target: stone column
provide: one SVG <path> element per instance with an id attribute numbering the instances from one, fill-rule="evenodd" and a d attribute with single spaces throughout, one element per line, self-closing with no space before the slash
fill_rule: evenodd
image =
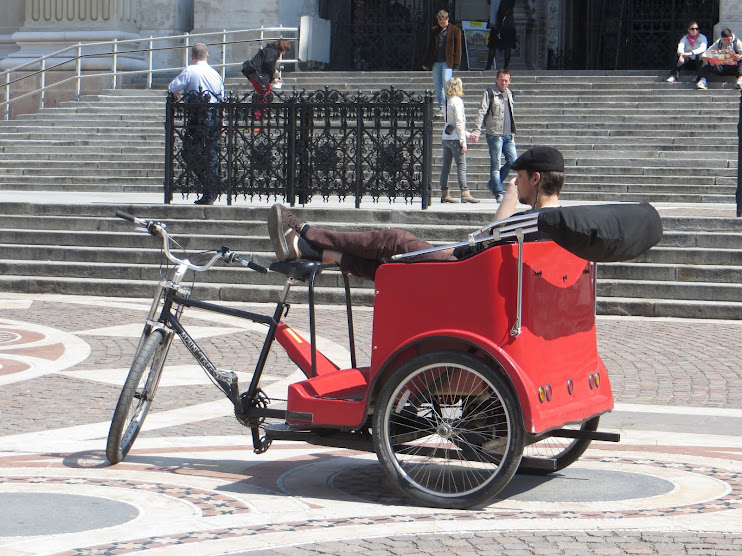
<path id="1" fill-rule="evenodd" d="M 194 0 L 146 0 L 139 3 L 138 11 L 136 19 L 139 24 L 139 33 L 143 40 L 141 44 L 143 49 L 148 46 L 148 37 L 176 36 L 191 32 L 194 25 Z M 185 57 L 182 49 L 153 52 L 153 66 L 162 68 L 167 67 L 178 68 L 186 65 L 190 59 Z M 176 42 L 160 40 L 153 43 L 154 48 L 162 48 L 176 46 Z"/>
<path id="2" fill-rule="evenodd" d="M 714 26 L 714 37 L 708 37 L 710 42 L 717 39 L 721 36 L 721 30 L 728 27 L 734 32 L 736 36 L 742 38 L 742 3 L 737 0 L 720 0 L 720 8 L 719 23 Z"/>
<path id="3" fill-rule="evenodd" d="M 563 46 L 561 34 L 562 34 L 562 13 L 561 6 L 562 2 L 559 0 L 547 0 L 545 19 L 547 23 L 546 30 L 546 39 L 547 65 L 548 67 L 548 51 L 558 52 Z"/>
<path id="4" fill-rule="evenodd" d="M 25 23 L 20 30 L 12 34 L 12 40 L 20 47 L 19 51 L 11 53 L 3 62 L 3 67 L 7 69 L 33 60 L 79 42 L 91 42 L 134 39 L 139 37 L 135 17 L 139 0 L 34 0 L 25 0 Z M 83 60 L 82 67 L 87 70 L 111 70 L 111 58 Z M 132 56 L 120 56 L 118 62 L 118 70 L 141 69 L 143 65 L 142 60 Z M 47 65 L 64 60 L 66 56 L 56 60 L 48 60 Z M 100 52 L 110 52 L 110 48 L 100 48 Z"/>
<path id="5" fill-rule="evenodd" d="M 12 34 L 20 29 L 23 24 L 25 15 L 25 0 L 6 0 L 0 4 L 0 61 L 11 53 L 18 50 L 18 47 L 12 39 Z"/>
<path id="6" fill-rule="evenodd" d="M 194 0 L 194 34 L 206 32 L 222 31 L 224 29 L 257 29 L 261 27 L 299 27 L 301 15 L 318 15 L 319 0 L 264 0 L 259 2 L 240 0 Z M 225 63 L 239 63 L 252 56 L 267 43 L 249 42 L 253 39 L 259 38 L 259 33 L 234 37 L 231 40 L 245 40 L 244 44 L 231 45 L 227 48 Z M 217 64 L 222 63 L 220 47 L 209 48 L 211 62 Z M 292 41 L 292 50 L 286 58 L 296 58 L 299 43 Z M 193 42 L 220 42 L 221 38 L 215 37 L 208 41 L 195 36 Z M 280 33 L 266 34 L 266 38 L 277 38 Z M 239 68 L 232 68 L 228 73 L 239 74 Z M 296 35 L 286 36 L 292 38 Z"/>

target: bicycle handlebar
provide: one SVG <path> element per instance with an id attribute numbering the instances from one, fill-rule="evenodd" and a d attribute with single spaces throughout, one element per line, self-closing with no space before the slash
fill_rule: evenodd
<path id="1" fill-rule="evenodd" d="M 120 210 L 116 210 L 116 216 L 136 224 L 151 235 L 161 237 L 163 241 L 163 249 L 166 256 L 172 263 L 185 265 L 188 268 L 195 271 L 204 271 L 210 268 L 217 260 L 221 259 L 228 263 L 232 263 L 236 262 L 251 269 L 264 274 L 267 273 L 267 269 L 253 261 L 247 260 L 230 251 L 229 248 L 222 246 L 220 251 L 216 251 L 210 260 L 203 265 L 198 265 L 194 264 L 187 259 L 181 259 L 172 254 L 170 247 L 171 237 L 166 230 L 166 224 L 142 219 Z"/>

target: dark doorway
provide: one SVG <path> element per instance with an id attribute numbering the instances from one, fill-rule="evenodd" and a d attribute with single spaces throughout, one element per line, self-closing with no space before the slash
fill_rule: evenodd
<path id="1" fill-rule="evenodd" d="M 320 18 L 331 20 L 331 53 L 330 70 L 410 70 L 421 69 L 423 52 L 428 39 L 430 30 L 435 24 L 435 14 L 441 9 L 447 10 L 453 23 L 455 11 L 455 0 L 320 0 Z"/>
<path id="2" fill-rule="evenodd" d="M 562 20 L 566 29 L 559 50 L 549 50 L 549 69 L 663 69 L 669 67 L 675 47 L 691 21 L 697 21 L 703 34 L 712 42 L 713 26 L 719 21 L 719 0 L 564 0 L 562 4 Z"/>

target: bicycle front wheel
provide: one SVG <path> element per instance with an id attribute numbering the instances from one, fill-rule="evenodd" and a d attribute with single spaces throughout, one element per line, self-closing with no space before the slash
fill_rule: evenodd
<path id="1" fill-rule="evenodd" d="M 121 393 L 113 416 L 107 442 L 106 454 L 109 461 L 113 464 L 119 463 L 127 455 L 140 431 L 154 397 L 159 382 L 167 348 L 164 333 L 158 329 L 149 334 L 136 355 Z"/>

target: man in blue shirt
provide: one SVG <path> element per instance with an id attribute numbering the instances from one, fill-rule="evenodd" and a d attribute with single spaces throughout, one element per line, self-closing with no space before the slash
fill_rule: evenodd
<path id="1" fill-rule="evenodd" d="M 198 109 L 186 111 L 193 121 L 194 116 L 204 116 L 203 121 L 190 122 L 183 139 L 183 153 L 189 172 L 195 174 L 203 195 L 194 202 L 199 205 L 212 205 L 217 198 L 219 181 L 219 162 L 218 149 L 221 130 L 221 118 L 216 108 L 209 108 L 204 115 Z M 177 99 L 183 94 L 185 102 L 218 103 L 224 100 L 224 86 L 221 75 L 208 64 L 208 51 L 205 44 L 197 43 L 192 47 L 191 62 L 169 85 L 168 90 Z"/>

